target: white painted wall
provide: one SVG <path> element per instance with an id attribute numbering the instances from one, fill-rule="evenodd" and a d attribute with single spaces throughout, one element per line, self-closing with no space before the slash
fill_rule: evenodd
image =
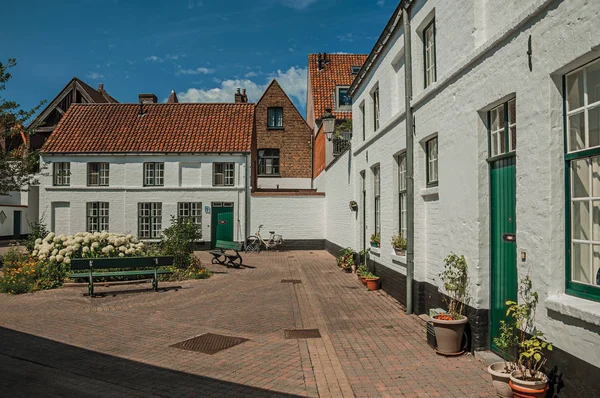
<path id="1" fill-rule="evenodd" d="M 16 192 L 12 192 L 8 195 L 0 196 L 0 213 L 4 213 L 6 217 L 5 222 L 0 222 L 0 237 L 11 238 L 14 236 L 14 216 L 20 212 L 21 228 L 21 234 L 27 234 L 31 232 L 31 228 L 29 227 L 29 223 L 33 223 L 38 217 L 38 206 L 39 188 L 36 186 L 30 186 L 28 191 Z"/>
<path id="2" fill-rule="evenodd" d="M 311 178 L 294 178 L 262 177 L 258 177 L 257 182 L 257 188 L 260 189 L 311 189 Z"/>

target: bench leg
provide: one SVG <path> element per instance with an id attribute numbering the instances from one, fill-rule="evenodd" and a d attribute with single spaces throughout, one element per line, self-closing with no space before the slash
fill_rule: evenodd
<path id="1" fill-rule="evenodd" d="M 93 275 L 91 270 L 90 270 L 88 286 L 88 293 L 90 297 L 94 297 L 93 280 Z"/>
<path id="2" fill-rule="evenodd" d="M 158 290 L 158 278 L 157 269 L 155 269 L 154 277 L 153 280 L 152 285 L 153 283 L 153 289 L 156 293 Z"/>

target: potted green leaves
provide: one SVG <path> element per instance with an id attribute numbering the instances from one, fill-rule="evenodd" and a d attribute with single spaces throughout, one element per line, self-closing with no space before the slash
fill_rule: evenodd
<path id="1" fill-rule="evenodd" d="M 431 320 L 434 325 L 437 347 L 436 351 L 440 354 L 445 355 L 456 355 L 462 353 L 461 344 L 464 331 L 468 318 L 463 314 L 468 298 L 468 287 L 467 262 L 464 256 L 452 253 L 443 261 L 445 262 L 444 271 L 439 274 L 440 279 L 442 280 L 444 289 L 448 297 L 443 296 L 444 301 L 448 304 L 448 309 L 447 313 L 434 316 Z"/>
<path id="2" fill-rule="evenodd" d="M 517 364 L 510 360 L 510 350 L 517 345 L 517 337 L 514 331 L 513 323 L 502 320 L 500 323 L 500 332 L 499 336 L 494 338 L 494 345 L 501 350 L 504 361 L 493 363 L 487 369 L 492 378 L 492 382 L 498 397 L 507 398 L 512 398 L 513 394 L 512 389 L 509 384 L 510 378 L 510 374 L 517 369 Z"/>
<path id="3" fill-rule="evenodd" d="M 379 233 L 375 233 L 371 235 L 370 240 L 371 247 L 378 248 L 380 247 L 380 235 Z"/>
<path id="4" fill-rule="evenodd" d="M 369 272 L 368 268 L 366 264 L 361 264 L 358 268 L 356 274 L 357 272 L 358 280 L 360 281 L 364 284 L 366 285 L 366 281 L 364 277 L 365 274 L 366 276 Z"/>
<path id="5" fill-rule="evenodd" d="M 352 248 L 348 247 L 349 248 L 342 249 L 338 258 L 337 257 L 338 264 L 344 271 L 349 272 L 355 271 L 356 269 L 355 259 L 356 253 Z"/>
<path id="6" fill-rule="evenodd" d="M 407 241 L 403 236 L 401 232 L 399 232 L 392 237 L 392 245 L 395 251 L 396 255 L 401 256 L 406 256 Z"/>
<path id="7" fill-rule="evenodd" d="M 379 288 L 379 277 L 374 274 L 370 272 L 367 272 L 367 273 L 363 275 L 365 281 L 368 289 L 369 290 L 373 291 L 374 290 L 378 290 Z"/>

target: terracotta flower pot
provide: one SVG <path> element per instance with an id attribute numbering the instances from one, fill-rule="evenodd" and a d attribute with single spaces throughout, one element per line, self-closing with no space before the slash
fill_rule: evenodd
<path id="1" fill-rule="evenodd" d="M 358 273 L 357 272 L 357 277 L 360 282 L 362 282 L 362 278 L 360 274 Z"/>
<path id="2" fill-rule="evenodd" d="M 461 344 L 465 326 L 469 319 L 466 316 L 459 320 L 446 320 L 436 319 L 435 317 L 430 319 L 434 326 L 435 335 L 437 343 L 437 353 L 444 355 L 456 355 L 461 353 L 462 349 Z"/>
<path id="3" fill-rule="evenodd" d="M 543 372 L 537 372 L 536 377 L 540 380 L 534 380 L 528 381 L 520 379 L 524 374 L 519 370 L 511 372 L 509 385 L 513 392 L 513 397 L 526 398 L 544 398 L 548 389 L 548 384 L 547 386 L 548 378 Z"/>
<path id="4" fill-rule="evenodd" d="M 361 277 L 361 282 L 365 285 L 367 284 L 366 279 L 365 277 L 361 276 L 360 279 Z"/>
<path id="5" fill-rule="evenodd" d="M 366 284 L 368 288 L 368 290 L 372 291 L 380 289 L 379 288 L 379 278 L 365 278 Z"/>
<path id="6" fill-rule="evenodd" d="M 400 249 L 394 248 L 395 254 L 398 256 L 405 256 L 406 254 L 406 250 L 404 249 Z"/>
<path id="7" fill-rule="evenodd" d="M 491 376 L 493 385 L 496 391 L 497 396 L 503 398 L 512 398 L 513 396 L 512 388 L 509 386 L 510 376 L 510 370 L 506 371 L 506 362 L 497 362 L 490 365 L 487 370 Z M 515 363 L 509 363 L 509 367 L 511 365 Z"/>

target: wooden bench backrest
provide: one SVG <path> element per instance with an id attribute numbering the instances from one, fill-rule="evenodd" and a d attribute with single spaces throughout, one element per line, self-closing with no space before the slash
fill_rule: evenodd
<path id="1" fill-rule="evenodd" d="M 238 251 L 242 249 L 242 243 L 236 242 L 232 242 L 226 241 L 218 240 L 217 239 L 215 248 L 223 249 L 234 250 L 238 250 Z"/>
<path id="2" fill-rule="evenodd" d="M 156 257 L 134 257 L 128 258 L 124 257 L 110 258 L 97 258 L 99 259 L 88 258 L 72 259 L 70 266 L 71 270 L 85 270 L 90 269 L 90 261 L 94 269 L 132 268 L 138 268 L 160 266 L 168 266 L 173 265 L 173 256 L 158 256 Z"/>

